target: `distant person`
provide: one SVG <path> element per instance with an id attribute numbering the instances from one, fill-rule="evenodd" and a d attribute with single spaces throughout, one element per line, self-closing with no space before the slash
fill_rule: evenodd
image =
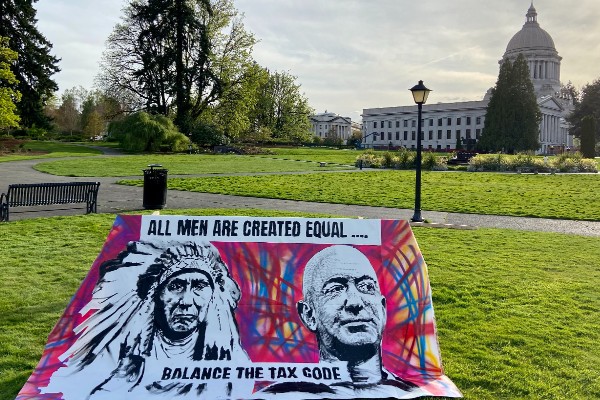
<path id="1" fill-rule="evenodd" d="M 86 379 L 97 378 L 86 398 L 127 398 L 128 393 L 142 393 L 141 398 L 154 394 L 162 398 L 228 398 L 235 383 L 170 380 L 161 376 L 164 368 L 184 367 L 188 365 L 198 365 L 189 361 L 248 361 L 247 355 L 241 347 L 234 311 L 240 298 L 240 289 L 212 244 L 180 243 L 162 246 L 144 242 L 132 242 L 119 258 L 103 263 L 93 297 L 87 308 L 99 310 L 75 329 L 83 334 L 65 354 L 68 370 L 52 377 L 47 393 L 56 390 L 65 393 L 65 400 L 82 398 L 75 377 L 83 372 Z"/>
<path id="2" fill-rule="evenodd" d="M 382 363 L 381 343 L 386 321 L 386 299 L 381 293 L 377 276 L 367 257 L 358 250 L 350 246 L 342 245 L 335 245 L 318 252 L 308 262 L 305 268 L 303 278 L 303 300 L 298 302 L 297 309 L 303 324 L 317 336 L 320 363 L 347 361 L 348 371 L 352 381 L 335 383 L 328 385 L 309 382 L 296 382 L 276 383 L 266 388 L 255 397 L 259 398 L 263 394 L 294 393 L 297 399 L 318 398 L 414 398 L 430 394 L 414 384 L 398 377 L 386 370 Z M 269 399 L 275 396 L 262 396 Z"/>

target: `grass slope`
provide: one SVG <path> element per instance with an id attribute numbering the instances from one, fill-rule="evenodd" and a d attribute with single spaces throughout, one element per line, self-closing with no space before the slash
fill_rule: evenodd
<path id="1" fill-rule="evenodd" d="M 23 149 L 18 152 L 0 156 L 0 162 L 6 162 L 30 159 L 39 159 L 59 157 L 77 157 L 97 155 L 102 153 L 100 150 L 94 149 L 88 147 L 65 143 L 56 142 L 34 141 L 29 141 L 24 144 Z M 43 152 L 46 154 L 31 154 L 27 151 L 36 152 Z"/>
<path id="2" fill-rule="evenodd" d="M 233 155 L 199 155 L 179 154 L 177 155 L 142 155 L 122 156 L 106 158 L 92 158 L 73 160 L 63 160 L 38 164 L 35 168 L 40 171 L 55 175 L 70 176 L 129 176 L 142 175 L 141 171 L 151 164 L 161 164 L 165 168 L 169 170 L 169 174 L 176 175 L 232 173 L 285 172 L 294 172 L 336 169 L 340 166 L 331 166 L 321 167 L 315 162 L 301 162 L 285 160 L 274 158 L 267 158 Z"/>
<path id="3" fill-rule="evenodd" d="M 459 387 L 468 399 L 585 399 L 600 398 L 600 380 L 597 367 L 600 363 L 600 294 L 597 289 L 600 284 L 600 248 L 597 238 L 493 229 L 465 230 L 415 228 L 415 234 L 428 265 L 441 349 L 446 373 Z M 13 398 L 38 362 L 47 336 L 97 255 L 113 221 L 114 215 L 88 215 L 84 216 L 24 220 L 0 225 L 0 235 L 4 240 L 0 260 L 4 272 L 0 288 L 0 399 Z M 171 210 L 171 213 L 188 214 L 284 216 L 297 214 L 247 210 Z"/>
<path id="4" fill-rule="evenodd" d="M 521 175 L 515 174 L 443 172 L 422 172 L 422 209 L 439 211 L 586 220 L 600 220 L 600 175 L 594 174 Z M 377 171 L 366 173 L 353 173 L 220 177 L 184 179 L 169 179 L 168 184 L 170 189 L 270 198 L 402 208 L 412 208 L 414 204 L 415 173 L 411 171 Z M 122 181 L 126 184 L 141 185 L 141 181 Z"/>

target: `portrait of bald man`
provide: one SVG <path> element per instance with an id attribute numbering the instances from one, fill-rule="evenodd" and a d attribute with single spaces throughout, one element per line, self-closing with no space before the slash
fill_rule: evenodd
<path id="1" fill-rule="evenodd" d="M 346 245 L 334 245 L 318 252 L 308 262 L 303 273 L 303 299 L 297 303 L 297 311 L 305 327 L 317 336 L 320 363 L 346 361 L 351 382 L 340 382 L 329 385 L 306 382 L 292 382 L 275 384 L 263 390 L 264 393 L 295 393 L 296 398 L 384 398 L 388 397 L 403 398 L 414 398 L 430 394 L 415 385 L 387 371 L 382 363 L 381 344 L 386 322 L 386 300 L 381 291 L 376 273 L 368 258 L 356 248 Z"/>

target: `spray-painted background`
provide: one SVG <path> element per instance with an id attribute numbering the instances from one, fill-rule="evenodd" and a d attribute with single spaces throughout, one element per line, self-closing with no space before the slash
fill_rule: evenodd
<path id="1" fill-rule="evenodd" d="M 378 220 L 212 217 L 119 216 L 97 260 L 50 335 L 42 359 L 16 399 L 53 399 L 242 398 L 413 398 L 426 395 L 460 397 L 460 392 L 443 373 L 426 266 L 407 221 Z"/>

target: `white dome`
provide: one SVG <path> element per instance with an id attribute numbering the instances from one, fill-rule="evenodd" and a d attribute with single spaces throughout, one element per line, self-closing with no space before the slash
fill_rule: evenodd
<path id="1" fill-rule="evenodd" d="M 527 20 L 520 31 L 515 34 L 509 42 L 505 53 L 505 57 L 509 57 L 516 54 L 532 51 L 542 51 L 557 54 L 553 39 L 547 32 L 540 27 L 537 21 L 537 13 L 532 4 L 527 13 Z"/>

